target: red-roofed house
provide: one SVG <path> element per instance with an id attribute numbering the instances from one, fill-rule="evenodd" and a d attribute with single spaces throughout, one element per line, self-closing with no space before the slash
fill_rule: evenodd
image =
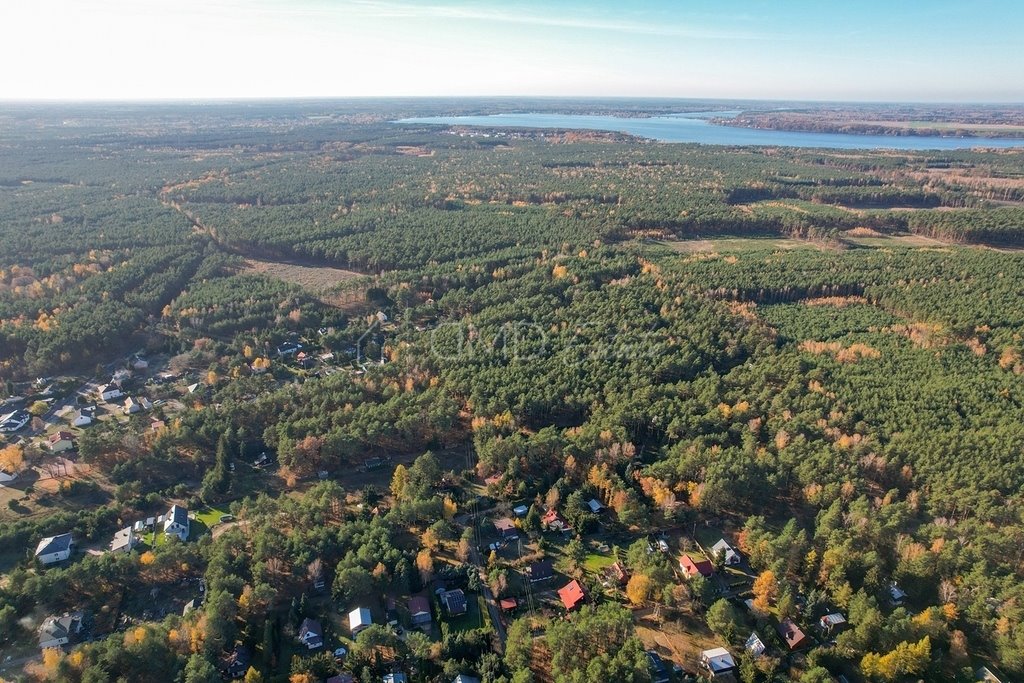
<path id="1" fill-rule="evenodd" d="M 795 650 L 810 644 L 810 640 L 802 630 L 790 619 L 784 619 L 777 627 L 777 631 L 790 650 Z"/>
<path id="2" fill-rule="evenodd" d="M 688 555 L 684 554 L 679 559 L 679 567 L 688 578 L 699 574 L 705 577 L 711 577 L 714 572 L 712 563 L 706 559 L 695 560 Z"/>
<path id="3" fill-rule="evenodd" d="M 550 508 L 542 517 L 542 526 L 548 530 L 559 531 L 565 531 L 570 528 L 568 524 L 561 516 L 555 508 Z"/>
<path id="4" fill-rule="evenodd" d="M 585 594 L 582 587 L 577 580 L 573 580 L 569 584 L 558 590 L 559 597 L 567 610 L 571 610 L 577 607 L 585 598 Z"/>
<path id="5" fill-rule="evenodd" d="M 48 439 L 49 447 L 52 452 L 60 452 L 72 449 L 74 447 L 73 436 L 70 432 L 64 431 L 58 431 L 50 436 Z"/>

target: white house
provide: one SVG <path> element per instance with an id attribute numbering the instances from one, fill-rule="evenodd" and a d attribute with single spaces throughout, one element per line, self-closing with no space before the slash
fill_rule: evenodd
<path id="1" fill-rule="evenodd" d="M 110 552 L 115 553 L 129 553 L 134 547 L 138 541 L 135 535 L 133 528 L 129 526 L 122 529 L 115 534 L 110 544 Z"/>
<path id="2" fill-rule="evenodd" d="M 67 613 L 59 617 L 49 616 L 41 626 L 39 632 L 39 645 L 40 649 L 56 648 L 68 644 L 72 638 L 81 631 L 83 616 L 82 611 L 74 613 Z"/>
<path id="3" fill-rule="evenodd" d="M 84 427 L 92 424 L 94 420 L 93 416 L 83 410 L 78 412 L 72 420 L 71 424 L 75 427 Z"/>
<path id="4" fill-rule="evenodd" d="M 145 410 L 150 410 L 152 406 L 151 402 L 145 397 L 140 398 L 130 397 L 124 402 L 123 412 L 127 415 L 135 414 Z"/>
<path id="5" fill-rule="evenodd" d="M 0 470 L 0 484 L 7 483 L 13 481 L 17 479 L 18 473 L 9 473 L 3 470 Z"/>
<path id="6" fill-rule="evenodd" d="M 731 674 L 736 670 L 737 666 L 732 656 L 726 648 L 721 647 L 707 650 L 701 652 L 701 663 L 709 672 L 714 677 L 725 676 Z"/>
<path id="7" fill-rule="evenodd" d="M 123 397 L 123 394 L 119 386 L 115 384 L 106 384 L 100 386 L 97 391 L 101 400 L 105 401 L 109 401 Z"/>
<path id="8" fill-rule="evenodd" d="M 173 505 L 165 517 L 164 522 L 164 533 L 170 535 L 176 535 L 183 541 L 187 540 L 190 532 L 190 522 L 187 509 L 178 505 Z"/>
<path id="9" fill-rule="evenodd" d="M 31 416 L 27 411 L 20 410 L 8 413 L 0 416 L 0 433 L 12 433 L 17 431 L 23 427 L 30 421 Z"/>
<path id="10" fill-rule="evenodd" d="M 752 632 L 745 644 L 745 648 L 754 658 L 761 656 L 767 648 L 756 632 Z"/>
<path id="11" fill-rule="evenodd" d="M 711 551 L 714 556 L 724 558 L 724 563 L 728 566 L 737 565 L 741 563 L 741 556 L 725 539 L 721 539 L 711 547 Z"/>
<path id="12" fill-rule="evenodd" d="M 323 646 L 323 640 L 322 627 L 319 621 L 309 618 L 305 618 L 300 627 L 298 637 L 300 642 L 306 646 L 309 650 L 317 649 Z"/>
<path id="13" fill-rule="evenodd" d="M 35 556 L 42 564 L 50 564 L 68 559 L 70 556 L 73 545 L 73 539 L 71 533 L 67 533 L 56 536 L 44 538 L 38 544 L 35 552 Z"/>
<path id="14" fill-rule="evenodd" d="M 348 616 L 351 634 L 354 637 L 367 628 L 372 625 L 372 616 L 369 608 L 356 608 L 350 612 Z"/>

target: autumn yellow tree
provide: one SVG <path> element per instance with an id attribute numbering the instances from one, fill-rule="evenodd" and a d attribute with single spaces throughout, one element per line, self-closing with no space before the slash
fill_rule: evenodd
<path id="1" fill-rule="evenodd" d="M 16 444 L 12 444 L 0 449 L 0 470 L 12 474 L 18 474 L 24 467 L 24 453 L 22 447 Z"/>
<path id="2" fill-rule="evenodd" d="M 58 648 L 47 648 L 43 650 L 42 655 L 43 667 L 50 673 L 56 673 L 58 667 L 63 656 L 62 651 Z"/>
<path id="3" fill-rule="evenodd" d="M 428 583 L 433 578 L 433 569 L 434 563 L 432 553 L 427 549 L 423 549 L 418 554 L 416 558 L 416 565 L 424 584 Z"/>
<path id="4" fill-rule="evenodd" d="M 755 581 L 753 586 L 754 600 L 753 604 L 756 610 L 760 612 L 767 612 L 770 608 L 772 603 L 777 599 L 779 591 L 778 583 L 774 574 L 771 570 L 766 570 L 759 575 Z"/>
<path id="5" fill-rule="evenodd" d="M 629 580 L 626 587 L 626 594 L 631 603 L 638 606 L 644 604 L 647 600 L 650 594 L 652 586 L 651 578 L 641 573 L 635 573 Z"/>
<path id="6" fill-rule="evenodd" d="M 403 464 L 399 464 L 395 468 L 390 486 L 391 493 L 397 500 L 401 500 L 403 496 L 409 480 L 408 470 Z"/>
<path id="7" fill-rule="evenodd" d="M 424 547 L 426 549 L 432 552 L 436 551 L 440 544 L 440 541 L 436 533 L 433 529 L 429 528 L 421 535 L 421 543 Z"/>
<path id="8" fill-rule="evenodd" d="M 263 676 L 258 670 L 251 666 L 250 666 L 245 675 L 244 679 L 244 683 L 264 683 L 265 680 Z"/>
<path id="9" fill-rule="evenodd" d="M 927 666 L 931 657 L 930 637 L 926 636 L 916 643 L 902 642 L 893 650 L 886 654 L 868 653 L 861 659 L 861 671 L 867 678 L 886 681 L 894 681 L 909 675 L 920 674 Z"/>

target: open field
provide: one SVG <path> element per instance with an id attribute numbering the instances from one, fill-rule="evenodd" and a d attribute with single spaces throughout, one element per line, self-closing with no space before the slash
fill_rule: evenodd
<path id="1" fill-rule="evenodd" d="M 845 123 L 852 125 L 870 126 L 883 128 L 921 130 L 937 130 L 942 131 L 965 130 L 974 132 L 989 136 L 996 136 L 1008 134 L 1018 134 L 1024 132 L 1024 126 L 1020 125 L 984 123 L 962 123 L 947 121 L 929 121 L 913 120 L 909 121 L 875 120 L 865 119 L 863 120 L 851 120 Z"/>
<path id="2" fill-rule="evenodd" d="M 684 254 L 726 252 L 758 251 L 767 249 L 796 250 L 800 249 L 825 250 L 829 248 L 825 245 L 805 240 L 784 237 L 722 237 L 718 238 L 685 240 L 679 239 L 660 240 L 656 244 Z"/>
<path id="3" fill-rule="evenodd" d="M 248 258 L 245 262 L 244 271 L 263 275 L 298 285 L 315 294 L 324 294 L 341 283 L 360 277 L 356 272 L 328 266 L 310 266 L 291 263 L 266 261 Z"/>
<path id="4" fill-rule="evenodd" d="M 855 246 L 881 248 L 892 247 L 938 248 L 952 246 L 948 242 L 920 235 L 885 235 L 879 234 L 875 236 L 857 236 L 843 235 L 843 241 Z"/>

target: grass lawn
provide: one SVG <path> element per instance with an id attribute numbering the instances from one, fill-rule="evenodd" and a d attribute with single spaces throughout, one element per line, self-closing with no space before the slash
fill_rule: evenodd
<path id="1" fill-rule="evenodd" d="M 211 529 L 215 526 L 220 523 L 220 517 L 231 513 L 226 508 L 214 507 L 208 507 L 196 512 L 196 516 L 194 521 L 200 521 L 206 528 Z"/>
<path id="2" fill-rule="evenodd" d="M 697 526 L 695 534 L 697 542 L 706 550 L 710 552 L 712 546 L 724 537 L 720 529 L 710 526 Z"/>
<path id="3" fill-rule="evenodd" d="M 597 574 L 602 572 L 614 563 L 614 557 L 610 554 L 588 553 L 584 563 L 584 568 L 588 573 Z"/>
<path id="4" fill-rule="evenodd" d="M 467 594 L 467 610 L 466 614 L 453 618 L 446 619 L 446 622 L 452 632 L 463 632 L 484 627 L 485 623 L 483 615 L 487 612 L 484 604 L 482 595 L 476 594 Z"/>

